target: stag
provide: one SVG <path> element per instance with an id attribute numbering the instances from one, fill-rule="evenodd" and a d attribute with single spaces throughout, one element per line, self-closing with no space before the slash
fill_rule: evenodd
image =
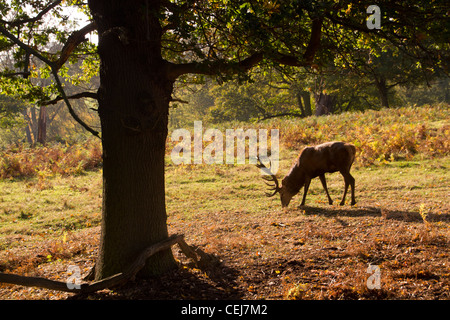
<path id="1" fill-rule="evenodd" d="M 281 200 L 282 207 L 287 207 L 293 196 L 297 194 L 304 185 L 304 192 L 301 206 L 304 206 L 307 193 L 311 180 L 316 177 L 319 177 L 323 187 L 326 192 L 330 206 L 333 203 L 326 185 L 325 173 L 331 173 L 339 171 L 344 178 L 345 186 L 343 197 L 340 205 L 344 205 L 348 187 L 351 186 L 351 206 L 356 203 L 354 194 L 355 180 L 349 172 L 355 158 L 356 148 L 352 144 L 341 142 L 329 142 L 314 146 L 304 148 L 291 168 L 287 175 L 283 178 L 281 188 L 275 175 L 258 159 L 257 167 L 265 171 L 267 175 L 262 177 L 266 180 L 275 184 L 266 183 L 272 188 L 273 193 L 265 193 L 269 198 L 279 192 Z"/>

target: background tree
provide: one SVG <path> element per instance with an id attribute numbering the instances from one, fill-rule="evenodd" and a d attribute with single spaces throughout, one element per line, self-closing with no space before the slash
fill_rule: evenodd
<path id="1" fill-rule="evenodd" d="M 340 75 L 346 74 L 349 78 L 355 77 L 359 79 L 359 85 L 368 86 L 373 86 L 377 91 L 381 107 L 389 108 L 394 88 L 400 85 L 418 86 L 421 83 L 430 83 L 431 80 L 444 75 L 441 71 L 437 70 L 431 66 L 425 66 L 415 59 L 394 47 L 389 47 L 385 46 L 379 50 L 369 49 L 361 50 L 355 53 L 351 61 L 345 59 L 335 63 L 342 68 L 344 72 Z"/>
<path id="2" fill-rule="evenodd" d="M 398 98 L 402 104 L 419 105 L 441 103 L 450 103 L 450 78 L 447 76 L 443 76 L 433 80 L 428 83 L 421 84 L 417 86 L 407 85 L 399 87 L 396 91 Z"/>
<path id="3" fill-rule="evenodd" d="M 436 1 L 432 3 L 411 1 L 381 1 L 382 30 L 368 30 L 365 24 L 367 4 L 363 2 L 305 1 L 191 1 L 136 0 L 130 1 L 106 0 L 89 0 L 87 4 L 77 1 L 56 1 L 41 3 L 26 12 L 35 1 L 17 0 L 10 3 L 1 2 L 0 10 L 2 15 L 0 31 L 3 35 L 2 42 L 14 43 L 18 70 L 24 74 L 28 72 L 27 57 L 35 56 L 45 63 L 54 79 L 53 94 L 63 97 L 71 113 L 87 130 L 97 135 L 74 111 L 62 87 L 59 75 L 64 72 L 63 66 L 69 58 L 90 52 L 92 48 L 85 40 L 85 35 L 95 28 L 98 33 L 98 55 L 100 59 L 100 84 L 97 93 L 104 161 L 103 168 L 103 212 L 101 242 L 96 268 L 96 278 L 101 279 L 122 271 L 146 247 L 167 238 L 164 180 L 164 151 L 167 134 L 169 105 L 175 81 L 193 75 L 208 75 L 216 77 L 222 81 L 232 79 L 234 75 L 246 80 L 245 72 L 257 65 L 284 65 L 308 68 L 312 65 L 326 65 L 338 50 L 348 54 L 359 49 L 352 44 L 368 36 L 376 47 L 390 42 L 421 60 L 432 62 L 442 68 L 449 48 L 445 38 L 433 35 L 442 31 L 441 23 L 447 21 L 445 1 Z M 63 3 L 77 6 L 93 20 L 84 27 L 70 32 L 48 28 L 41 20 L 50 13 L 61 24 L 68 21 L 61 8 Z M 149 259 L 141 275 L 158 274 L 176 266 L 170 250 L 165 250 Z M 47 52 L 45 46 L 53 34 L 64 46 L 57 52 Z M 342 42 L 341 37 L 347 37 L 349 41 Z M 423 41 L 418 34 L 426 35 Z"/>
<path id="4" fill-rule="evenodd" d="M 23 122 L 19 115 L 26 107 L 24 104 L 8 96 L 0 95 L 0 128 L 5 128 L 12 127 L 19 124 L 23 125 Z"/>
<path id="5" fill-rule="evenodd" d="M 214 105 L 208 109 L 209 117 L 213 123 L 218 123 L 226 121 L 249 121 L 262 120 L 282 116 L 290 116 L 305 117 L 305 109 L 303 105 L 302 95 L 304 90 L 301 83 L 294 79 L 294 77 L 299 78 L 301 75 L 285 76 L 273 68 L 269 70 L 253 70 L 251 74 L 253 78 L 249 81 L 230 81 L 222 85 L 215 85 L 210 92 L 214 100 Z M 304 102 L 310 108 L 309 94 L 307 92 L 307 101 Z"/>

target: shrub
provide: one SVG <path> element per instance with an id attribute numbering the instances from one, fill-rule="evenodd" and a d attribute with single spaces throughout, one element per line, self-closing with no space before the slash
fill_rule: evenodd
<path id="1" fill-rule="evenodd" d="M 43 174 L 47 175 L 54 175 L 58 174 L 65 175 L 79 174 L 87 170 L 91 170 L 102 166 L 102 156 L 101 145 L 99 141 L 91 139 L 83 143 L 76 144 L 69 146 L 62 144 L 56 144 L 49 146 L 42 146 L 31 148 L 24 145 L 18 145 L 12 146 L 8 149 L 0 152 L 0 179 L 11 178 L 18 178 L 40 176 Z"/>
<path id="2" fill-rule="evenodd" d="M 369 110 L 365 112 L 349 113 L 320 117 L 309 117 L 304 119 L 282 120 L 269 121 L 266 125 L 280 128 L 280 143 L 286 148 L 300 150 L 307 145 L 319 144 L 326 141 L 341 140 L 353 143 L 357 148 L 356 162 L 363 166 L 383 163 L 400 159 L 409 160 L 419 154 L 425 158 L 429 158 L 449 155 L 450 151 L 448 115 L 449 105 L 442 104 L 437 106 L 413 107 L 408 107 L 396 109 L 385 109 L 378 111 Z"/>

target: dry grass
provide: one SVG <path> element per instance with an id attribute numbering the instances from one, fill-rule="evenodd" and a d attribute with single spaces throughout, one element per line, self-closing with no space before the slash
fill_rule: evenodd
<path id="1" fill-rule="evenodd" d="M 192 265 L 175 249 L 174 254 L 182 264 L 179 269 L 154 279 L 138 280 L 120 288 L 98 292 L 85 298 L 47 290 L 6 285 L 0 285 L 0 299 L 63 299 L 67 298 L 116 299 L 450 299 L 450 209 L 448 198 L 450 191 L 448 170 L 450 163 L 448 155 L 418 154 L 411 160 L 382 161 L 375 166 L 356 165 L 352 171 L 356 181 L 356 206 L 329 206 L 319 181 L 312 180 L 305 208 L 298 207 L 300 195 L 294 198 L 289 208 L 282 210 L 278 198 L 265 198 L 263 183 L 256 168 L 248 165 L 199 165 L 177 166 L 168 164 L 166 172 L 166 193 L 169 233 L 185 233 L 187 242 L 218 257 L 220 264 L 200 269 Z M 68 265 L 78 265 L 85 274 L 94 264 L 98 246 L 101 203 L 101 172 L 83 172 L 75 176 L 59 175 L 0 181 L 0 271 L 42 276 L 54 279 L 66 279 Z M 342 193 L 343 181 L 339 173 L 326 176 L 331 197 L 338 203 Z M 381 274 L 381 289 L 368 289 L 368 265 L 379 266 Z M 285 173 L 299 151 L 282 148 L 280 172 Z"/>
<path id="2" fill-rule="evenodd" d="M 75 144 L 71 146 L 57 144 L 50 146 L 43 146 L 32 148 L 22 145 L 15 145 L 6 150 L 0 151 L 0 179 L 32 177 L 38 177 L 42 180 L 49 176 L 60 175 L 71 175 L 80 174 L 88 170 L 96 169 L 102 165 L 102 156 L 101 145 L 98 139 L 92 139 L 80 144 Z"/>
<path id="3" fill-rule="evenodd" d="M 422 163 L 421 171 L 415 167 L 387 166 L 380 168 L 359 168 L 353 172 L 357 182 L 357 207 L 326 205 L 326 197 L 318 181 L 313 181 L 305 208 L 299 208 L 295 199 L 289 208 L 282 210 L 277 199 L 269 199 L 264 196 L 258 170 L 247 166 L 201 166 L 194 168 L 169 167 L 167 173 L 167 204 L 169 215 L 168 221 L 170 233 L 184 233 L 188 242 L 219 258 L 222 263 L 202 270 L 191 265 L 175 250 L 176 257 L 183 263 L 183 267 L 162 277 L 128 285 L 120 289 L 103 291 L 89 296 L 93 299 L 207 299 L 450 299 L 450 270 L 448 264 L 450 253 L 450 211 L 446 198 L 450 189 L 444 175 L 450 159 L 442 158 Z M 83 193 L 72 187 L 87 188 L 89 181 L 100 179 L 100 172 L 67 180 L 65 190 L 79 196 L 79 205 L 59 204 L 59 209 L 71 213 L 73 219 L 85 223 L 63 225 L 58 219 L 48 219 L 45 224 L 38 222 L 45 217 L 33 215 L 25 221 L 28 225 L 14 229 L 9 225 L 20 224 L 22 220 L 2 222 L 2 250 L 0 254 L 0 268 L 4 271 L 62 279 L 67 278 L 67 267 L 73 264 L 80 265 L 85 274 L 94 264 L 99 233 L 98 220 L 100 182 Z M 61 299 L 74 296 L 43 290 L 1 285 L 0 294 L 3 299 Z M 369 264 L 379 266 L 381 273 L 381 288 L 371 290 L 367 286 Z M 333 198 L 340 198 L 343 183 L 339 175 L 329 175 L 329 188 Z M 97 203 L 97 213 L 80 210 L 84 198 Z M 53 179 L 54 190 L 58 190 L 67 178 Z M 33 187 L 31 194 L 38 198 L 43 191 Z M 289 158 L 283 158 L 283 173 Z M 2 201 L 3 211 L 10 200 Z M 420 213 L 426 210 L 426 223 Z M 53 214 L 58 215 L 58 206 Z"/>
<path id="4" fill-rule="evenodd" d="M 305 145 L 317 144 L 324 141 L 342 140 L 352 143 L 357 147 L 356 163 L 361 166 L 376 165 L 399 160 L 407 160 L 437 157 L 450 154 L 450 143 L 448 137 L 450 133 L 450 124 L 448 120 L 449 105 L 443 104 L 441 105 L 417 108 L 407 107 L 396 109 L 385 109 L 378 111 L 369 110 L 365 112 L 345 113 L 338 116 L 310 117 L 300 121 L 296 120 L 275 120 L 268 122 L 268 126 L 283 128 L 281 138 L 285 147 L 298 150 Z"/>

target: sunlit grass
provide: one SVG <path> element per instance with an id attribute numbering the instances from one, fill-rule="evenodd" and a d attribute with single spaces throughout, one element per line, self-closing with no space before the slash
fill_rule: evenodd
<path id="1" fill-rule="evenodd" d="M 410 122 L 411 127 L 391 126 L 392 130 L 414 136 L 421 146 L 411 158 L 401 156 L 370 162 L 360 162 L 361 150 L 351 171 L 356 181 L 356 206 L 338 206 L 345 182 L 339 173 L 327 174 L 328 189 L 335 204 L 330 206 L 318 178 L 312 181 L 304 209 L 299 207 L 302 192 L 294 198 L 287 209 L 282 210 L 278 195 L 268 199 L 264 194 L 266 187 L 255 165 L 174 165 L 170 160 L 170 147 L 166 156 L 166 205 L 169 233 L 184 233 L 188 242 L 220 257 L 227 266 L 233 265 L 239 273 L 236 283 L 246 289 L 247 298 L 357 299 L 362 298 L 412 298 L 425 294 L 431 285 L 435 286 L 436 295 L 448 292 L 449 275 L 445 265 L 450 255 L 448 248 L 450 207 L 448 203 L 450 158 L 442 136 L 447 132 L 446 108 L 437 107 L 422 110 L 408 109 L 369 113 L 366 122 L 361 117 L 358 129 L 347 124 L 362 116 L 349 114 L 314 119 L 265 123 L 266 128 L 278 125 L 281 129 L 279 178 L 286 174 L 303 145 L 313 143 L 321 135 L 321 142 L 339 137 L 343 140 L 355 142 L 366 140 L 383 144 L 382 135 L 374 133 L 384 131 L 384 125 Z M 78 163 L 65 167 L 68 172 L 58 172 L 41 163 L 45 157 L 40 157 L 33 174 L 0 179 L 0 271 L 24 273 L 62 261 L 66 264 L 82 255 L 86 261 L 85 270 L 94 263 L 101 216 L 102 196 L 102 168 L 75 170 Z M 365 286 L 367 263 L 379 264 L 383 276 L 381 291 L 371 291 Z M 25 172 L 32 166 L 19 156 L 31 156 L 32 149 L 13 155 Z M 89 154 L 79 145 L 71 148 L 81 159 Z M 313 125 L 307 141 L 293 139 Z M 277 283 L 283 295 L 272 294 L 270 283 Z M 293 268 L 286 261 L 298 262 L 303 271 L 288 271 Z M 425 130 L 411 123 L 419 123 L 419 117 L 424 117 Z M 60 152 L 37 149 L 40 155 Z M 255 273 L 267 277 L 254 283 Z M 429 149 L 440 145 L 446 148 L 443 152 Z M 61 263 L 63 274 L 67 268 Z M 91 149 L 96 156 L 98 148 Z"/>

